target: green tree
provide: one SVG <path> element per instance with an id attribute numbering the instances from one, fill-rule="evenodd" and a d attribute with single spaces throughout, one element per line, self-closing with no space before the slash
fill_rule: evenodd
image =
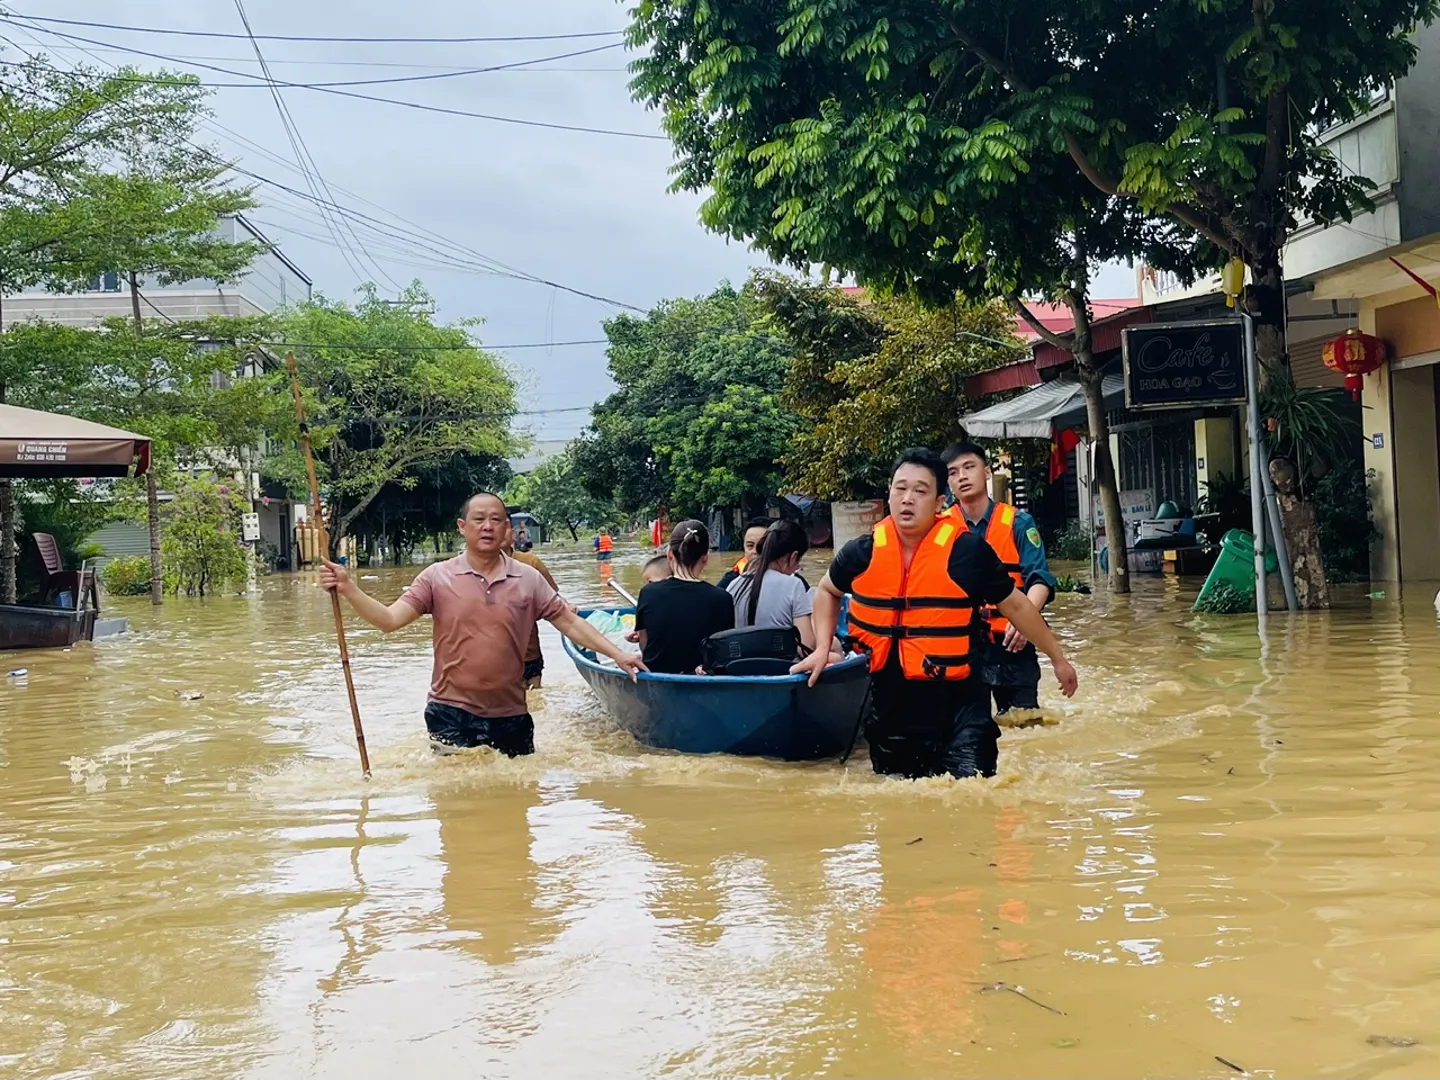
<path id="1" fill-rule="evenodd" d="M 587 491 L 598 498 L 610 500 L 626 515 L 659 509 L 677 513 L 698 513 L 711 505 L 757 507 L 779 488 L 783 476 L 776 461 L 797 421 L 779 400 L 792 354 L 788 340 L 773 330 L 753 283 L 739 290 L 726 286 L 705 297 L 665 301 L 644 318 L 623 315 L 606 323 L 610 374 L 620 389 L 595 408 L 592 423 L 571 450 Z"/>
<path id="2" fill-rule="evenodd" d="M 1251 300 L 1260 321 L 1262 357 L 1275 368 L 1283 357 L 1279 253 L 1298 215 L 1324 221 L 1345 216 L 1364 196 L 1364 182 L 1346 174 L 1319 145 L 1315 132 L 1353 114 L 1373 88 L 1408 68 L 1415 54 L 1405 30 L 1435 12 L 1432 0 L 1171 4 L 1136 18 L 1123 6 L 1041 2 L 1016 20 L 1013 5 L 992 0 L 964 4 L 798 3 L 782 10 L 722 0 L 694 9 L 679 0 L 647 0 L 636 7 L 631 43 L 648 47 L 633 84 L 637 96 L 664 109 L 667 128 L 680 152 L 676 185 L 714 191 L 701 212 L 711 228 L 751 240 L 781 260 L 840 265 L 880 288 L 913 288 L 927 296 L 1003 295 L 1022 312 L 1027 295 L 1063 302 L 1075 315 L 1071 333 L 1044 337 L 1071 351 L 1086 391 L 1107 512 L 1114 516 L 1114 488 L 1089 329 L 1088 284 L 1092 266 L 1103 259 L 1144 254 L 1155 265 L 1191 273 L 1234 252 L 1250 263 L 1257 282 Z M 1215 58 L 1228 57 L 1228 72 L 1217 82 Z M 1312 584 L 1311 602 L 1324 602 L 1322 581 Z"/>
<path id="3" fill-rule="evenodd" d="M 212 156 L 195 157 L 191 148 L 160 144 L 138 147 L 123 173 L 95 173 L 83 179 L 80 198 L 82 235 L 87 238 L 84 265 L 93 275 L 111 271 L 122 274 L 130 292 L 134 332 L 143 338 L 147 330 L 140 281 L 164 286 L 197 279 L 224 285 L 238 281 L 265 246 L 258 243 L 231 240 L 218 234 L 219 218 L 253 207 L 252 189 L 233 189 L 221 178 L 229 167 Z M 164 592 L 161 576 L 161 525 L 157 468 L 146 475 L 147 520 L 152 571 L 152 602 L 162 603 Z M 187 119 L 192 126 L 200 117 L 198 107 Z"/>
<path id="4" fill-rule="evenodd" d="M 1013 319 L 1002 306 L 953 304 L 948 308 L 925 307 L 903 297 L 884 298 L 862 309 L 836 289 L 772 280 L 766 296 L 777 304 L 777 320 L 797 342 L 797 352 L 808 357 L 824 356 L 838 343 L 840 355 L 818 370 L 808 363 L 787 391 L 787 399 L 810 421 L 798 432 L 785 459 L 791 488 L 831 500 L 875 497 L 887 488 L 889 466 L 902 448 L 915 445 L 942 446 L 961 437 L 960 418 L 965 410 L 964 381 L 971 376 L 1014 358 L 1022 349 L 1012 332 Z M 864 318 L 870 324 L 864 332 L 847 332 L 835 341 L 835 322 L 814 318 L 809 305 L 794 304 L 794 293 L 812 291 L 839 308 L 843 326 Z M 792 327 L 785 319 L 798 313 L 805 316 Z M 858 352 L 852 344 L 863 341 L 868 351 Z M 819 330 L 820 336 L 808 339 L 802 335 Z"/>
<path id="5" fill-rule="evenodd" d="M 5 295 L 40 283 L 55 288 L 72 288 L 86 278 L 85 256 L 76 246 L 86 235 L 77 224 L 85 212 L 83 190 L 86 182 L 128 149 L 169 144 L 190 130 L 190 121 L 205 92 L 194 76 L 147 78 L 128 68 L 106 75 L 89 70 L 57 71 L 43 56 L 0 69 L 0 315 Z M 24 355 L 10 352 L 0 337 L 0 401 L 46 407 L 31 393 L 30 378 L 45 383 L 49 374 L 19 367 Z M 0 602 L 13 602 L 15 596 L 14 509 L 10 480 L 0 478 Z"/>
<path id="6" fill-rule="evenodd" d="M 248 508 L 248 503 L 231 487 L 208 478 L 188 477 L 176 484 L 175 497 L 167 512 L 162 548 L 175 592 L 199 597 L 224 591 L 228 586 L 243 585 L 247 578 L 247 561 L 251 556 L 241 540 L 241 516 Z"/>
<path id="7" fill-rule="evenodd" d="M 572 449 L 568 449 L 548 459 L 525 476 L 516 477 L 506 494 L 507 501 L 526 510 L 549 529 L 566 528 L 574 541 L 578 541 L 578 530 L 581 525 L 596 527 L 613 523 L 618 516 L 612 502 L 596 497 L 585 489 Z"/>
<path id="8" fill-rule="evenodd" d="M 355 307 L 320 296 L 275 320 L 281 340 L 305 344 L 296 347 L 318 465 L 322 467 L 332 551 L 389 483 L 406 483 L 419 469 L 452 459 L 455 454 L 508 456 L 516 445 L 509 426 L 515 411 L 515 381 L 500 361 L 472 341 L 465 325 L 436 325 L 427 313 L 434 303 L 417 281 L 394 302 L 382 302 L 372 285 L 365 288 Z M 266 463 L 266 473 L 304 491 L 303 463 L 294 449 L 276 454 Z"/>
<path id="9" fill-rule="evenodd" d="M 427 541 L 435 542 L 437 553 L 442 537 L 453 536 L 461 502 L 469 494 L 484 490 L 499 491 L 511 480 L 511 469 L 504 457 L 488 454 L 456 453 L 445 459 L 417 466 L 401 478 L 388 482 L 351 524 L 351 533 L 359 539 L 367 552 L 373 552 L 373 539 L 384 538 L 397 562 L 406 560 L 410 553 Z"/>

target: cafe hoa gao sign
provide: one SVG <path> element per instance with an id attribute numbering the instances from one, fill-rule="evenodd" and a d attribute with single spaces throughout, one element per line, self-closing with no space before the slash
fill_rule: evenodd
<path id="1" fill-rule="evenodd" d="M 1134 326 L 1123 331 L 1123 350 L 1127 407 L 1134 409 L 1189 408 L 1242 403 L 1246 398 L 1244 329 L 1238 320 Z"/>

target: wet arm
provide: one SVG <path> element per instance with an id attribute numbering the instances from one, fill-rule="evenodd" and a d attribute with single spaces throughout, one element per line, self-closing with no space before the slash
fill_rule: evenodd
<path id="1" fill-rule="evenodd" d="M 607 637 L 575 613 L 567 608 L 564 612 L 549 620 L 558 631 L 581 647 L 586 648 L 617 661 L 629 658 L 630 654 L 620 649 Z"/>
<path id="2" fill-rule="evenodd" d="M 415 606 L 402 598 L 387 606 L 367 594 L 352 580 L 341 592 L 360 618 L 386 633 L 394 632 L 416 621 L 422 614 Z"/>
<path id="3" fill-rule="evenodd" d="M 824 642 L 827 650 L 834 638 L 838 620 L 843 593 L 833 584 L 828 572 L 818 585 L 815 593 L 810 621 L 814 642 Z"/>
<path id="4" fill-rule="evenodd" d="M 1064 661 L 1065 657 L 1058 641 L 1039 611 L 1026 595 L 1017 590 L 997 605 L 1001 614 L 1043 653 L 1053 661 Z"/>

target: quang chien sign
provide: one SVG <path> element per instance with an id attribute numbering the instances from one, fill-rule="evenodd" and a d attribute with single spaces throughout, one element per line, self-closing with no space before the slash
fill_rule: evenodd
<path id="1" fill-rule="evenodd" d="M 1179 409 L 1240 404 L 1246 401 L 1245 329 L 1239 319 L 1136 326 L 1123 330 L 1122 340 L 1127 408 L 1138 409 Z"/>

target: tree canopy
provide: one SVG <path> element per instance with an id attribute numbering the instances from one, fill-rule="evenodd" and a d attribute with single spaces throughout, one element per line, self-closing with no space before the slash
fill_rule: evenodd
<path id="1" fill-rule="evenodd" d="M 565 451 L 546 460 L 529 473 L 515 478 L 505 492 L 507 502 L 523 508 L 552 530 L 566 528 L 573 541 L 578 540 L 579 528 L 583 525 L 594 527 L 612 524 L 618 515 L 612 501 L 594 496 L 587 490 L 572 448 L 567 447 Z"/>
<path id="2" fill-rule="evenodd" d="M 752 283 L 738 290 L 725 286 L 706 297 L 665 301 L 643 319 L 624 314 L 606 323 L 610 374 L 620 388 L 594 410 L 592 423 L 573 448 L 574 460 L 590 493 L 630 514 L 665 508 L 672 513 L 699 513 L 710 506 L 757 507 L 778 490 L 783 477 L 778 462 L 796 429 L 798 419 L 780 400 L 793 351 L 787 338 L 775 332 Z"/>
<path id="3" fill-rule="evenodd" d="M 319 297 L 281 315 L 274 322 L 281 341 L 301 343 L 295 347 L 327 503 L 335 544 L 389 484 L 413 488 L 417 470 L 451 460 L 457 454 L 506 457 L 515 449 L 509 426 L 515 410 L 515 382 L 501 362 L 472 341 L 466 325 L 438 326 L 426 313 L 433 305 L 428 293 L 416 282 L 395 302 L 382 301 L 373 287 L 366 287 L 356 305 Z M 267 474 L 303 492 L 303 462 L 294 450 L 274 455 L 266 464 Z"/>
<path id="4" fill-rule="evenodd" d="M 804 419 L 783 459 L 790 489 L 828 499 L 870 498 L 885 492 L 890 462 L 908 445 L 942 446 L 961 437 L 960 419 L 968 406 L 963 392 L 966 378 L 1022 356 L 1022 347 L 1013 334 L 1013 319 L 1001 305 L 954 302 L 948 307 L 924 307 L 904 297 L 881 298 L 863 305 L 833 286 L 812 284 L 777 274 L 762 275 L 760 292 L 776 323 L 795 344 L 796 358 L 787 381 L 784 401 Z"/>

